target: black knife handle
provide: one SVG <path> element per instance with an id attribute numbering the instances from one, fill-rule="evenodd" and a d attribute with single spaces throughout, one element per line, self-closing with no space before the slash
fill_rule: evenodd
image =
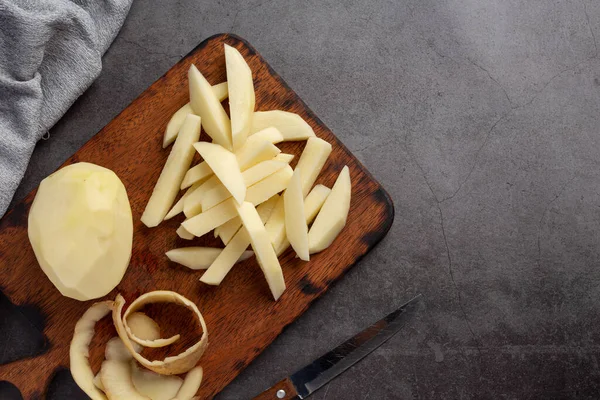
<path id="1" fill-rule="evenodd" d="M 276 384 L 259 395 L 253 398 L 253 400 L 286 400 L 299 399 L 297 391 L 292 382 L 292 381 L 287 377 L 282 380 Z"/>

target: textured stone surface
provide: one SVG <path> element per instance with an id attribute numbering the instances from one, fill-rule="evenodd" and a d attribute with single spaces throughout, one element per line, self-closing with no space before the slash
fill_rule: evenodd
<path id="1" fill-rule="evenodd" d="M 231 31 L 249 40 L 309 105 L 387 188 L 396 205 L 396 221 L 385 240 L 292 326 L 222 393 L 220 399 L 248 399 L 387 313 L 418 292 L 425 295 L 425 307 L 403 331 L 376 352 L 314 395 L 314 400 L 345 399 L 597 398 L 600 387 L 600 271 L 600 65 L 596 37 L 600 38 L 600 3 L 592 0 L 554 1 L 541 0 L 483 1 L 464 0 L 312 1 L 176 1 L 170 2 L 135 2 L 124 28 L 105 57 L 102 75 L 39 145 L 16 199 L 25 195 L 183 55 L 211 34 Z"/>

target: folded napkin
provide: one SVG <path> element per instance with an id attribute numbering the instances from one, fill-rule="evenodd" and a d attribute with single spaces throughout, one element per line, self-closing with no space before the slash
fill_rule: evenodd
<path id="1" fill-rule="evenodd" d="M 73 103 L 91 84 L 101 71 L 101 58 L 121 28 L 133 0 L 0 0 L 0 217 L 4 214 L 23 176 L 36 143 L 60 118 Z"/>

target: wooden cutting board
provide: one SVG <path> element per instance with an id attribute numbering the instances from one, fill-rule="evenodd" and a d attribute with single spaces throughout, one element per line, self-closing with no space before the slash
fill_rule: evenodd
<path id="1" fill-rule="evenodd" d="M 235 35 L 219 34 L 204 41 L 153 84 L 64 164 L 86 161 L 110 168 L 121 178 L 127 190 L 133 212 L 134 230 L 133 252 L 130 265 L 120 285 L 105 298 L 112 299 L 121 292 L 129 303 L 142 293 L 159 289 L 176 291 L 195 302 L 205 317 L 209 332 L 209 346 L 200 363 L 205 372 L 200 394 L 201 398 L 212 398 L 230 382 L 318 297 L 379 242 L 391 227 L 394 214 L 392 202 L 384 189 L 257 52 L 250 44 Z M 235 46 L 242 54 L 253 71 L 257 110 L 280 109 L 298 113 L 311 125 L 317 136 L 333 144 L 333 151 L 318 182 L 331 187 L 344 164 L 349 166 L 353 185 L 351 206 L 347 224 L 341 234 L 327 250 L 313 256 L 309 263 L 301 262 L 289 249 L 280 259 L 288 288 L 278 302 L 273 301 L 264 278 L 253 258 L 237 265 L 218 288 L 199 283 L 200 271 L 191 271 L 168 261 L 164 253 L 173 248 L 194 245 L 220 245 L 211 235 L 191 241 L 180 240 L 175 233 L 182 215 L 149 230 L 139 220 L 170 150 L 161 147 L 164 129 L 171 115 L 188 101 L 187 69 L 193 62 L 212 84 L 226 81 L 223 43 Z M 20 389 L 25 399 L 44 397 L 48 382 L 57 371 L 68 366 L 69 345 L 76 321 L 93 302 L 81 302 L 61 296 L 39 268 L 27 238 L 27 214 L 35 194 L 34 190 L 0 220 L 0 287 L 15 305 L 31 304 L 39 308 L 45 319 L 45 334 L 49 345 L 44 354 L 0 366 L 0 379 L 12 382 Z M 109 321 L 102 321 L 97 327 L 90 359 L 93 367 L 98 370 L 102 357 L 102 343 L 115 334 Z M 299 156 L 306 142 L 286 142 L 280 146 L 283 151 Z M 187 341 L 182 341 L 172 352 L 181 351 Z M 182 321 L 173 314 L 173 321 L 180 326 Z"/>

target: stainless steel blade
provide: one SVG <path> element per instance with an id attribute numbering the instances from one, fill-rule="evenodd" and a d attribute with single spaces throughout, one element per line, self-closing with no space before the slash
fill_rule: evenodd
<path id="1" fill-rule="evenodd" d="M 393 312 L 335 348 L 293 374 L 290 378 L 302 400 L 372 352 L 396 334 L 405 323 L 409 314 L 415 309 L 421 297 L 419 294 Z"/>

